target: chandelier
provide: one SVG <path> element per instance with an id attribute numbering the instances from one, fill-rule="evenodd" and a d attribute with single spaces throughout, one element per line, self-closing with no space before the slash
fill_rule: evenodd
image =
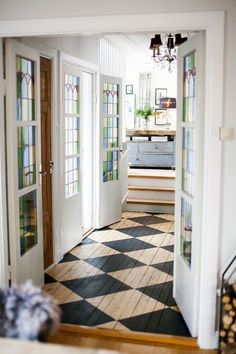
<path id="1" fill-rule="evenodd" d="M 169 73 L 170 72 L 172 72 L 172 63 L 176 63 L 177 57 L 177 47 L 188 39 L 187 37 L 182 38 L 181 34 L 180 33 L 173 35 L 170 32 L 168 35 L 164 35 L 156 34 L 151 40 L 150 46 L 149 49 L 153 50 L 153 54 L 152 57 L 153 61 L 159 65 L 160 65 L 163 69 L 167 63 Z"/>

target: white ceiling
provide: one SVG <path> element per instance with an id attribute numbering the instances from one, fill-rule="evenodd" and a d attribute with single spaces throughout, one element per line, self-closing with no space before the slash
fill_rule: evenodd
<path id="1" fill-rule="evenodd" d="M 149 49 L 151 38 L 155 36 L 155 33 L 145 32 L 137 32 L 135 33 L 122 33 L 104 34 L 103 37 L 112 43 L 126 54 L 136 61 L 138 61 L 142 64 L 150 64 L 151 62 L 152 50 Z M 194 33 L 182 33 L 182 37 L 187 36 L 192 36 Z"/>

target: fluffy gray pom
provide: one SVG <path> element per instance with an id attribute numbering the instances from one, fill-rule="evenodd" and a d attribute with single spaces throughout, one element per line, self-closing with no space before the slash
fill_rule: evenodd
<path id="1" fill-rule="evenodd" d="M 0 289 L 0 337 L 7 337 L 34 340 L 45 340 L 49 334 L 53 331 L 60 318 L 60 311 L 58 306 L 54 302 L 52 298 L 44 293 L 41 289 L 32 285 L 31 281 L 29 281 L 18 287 L 13 287 L 4 289 Z"/>

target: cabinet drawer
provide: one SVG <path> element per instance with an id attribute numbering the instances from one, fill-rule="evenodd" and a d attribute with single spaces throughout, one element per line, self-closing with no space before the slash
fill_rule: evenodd
<path id="1" fill-rule="evenodd" d="M 129 151 L 129 153 L 137 153 L 138 149 L 138 143 L 136 142 L 127 142 L 127 147 Z"/>
<path id="2" fill-rule="evenodd" d="M 166 167 L 170 167 L 174 166 L 174 155 L 172 154 L 145 154 L 129 154 L 128 157 L 128 162 L 135 166 L 141 166 Z"/>
<path id="3" fill-rule="evenodd" d="M 156 154 L 163 153 L 173 153 L 174 151 L 174 142 L 170 141 L 172 142 L 151 142 L 139 143 L 138 146 L 138 152 L 145 153 L 158 153 Z"/>

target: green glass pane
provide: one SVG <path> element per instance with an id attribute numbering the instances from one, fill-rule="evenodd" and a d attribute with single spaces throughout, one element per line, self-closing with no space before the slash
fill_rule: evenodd
<path id="1" fill-rule="evenodd" d="M 34 99 L 35 95 L 34 78 L 34 62 L 30 60 L 17 56 L 16 59 L 16 85 L 17 103 L 16 108 L 17 106 L 17 120 L 30 121 L 35 120 L 35 110 Z"/>
<path id="2" fill-rule="evenodd" d="M 183 106 L 183 121 L 188 122 L 193 122 L 195 119 L 195 106 L 196 84 L 196 53 L 195 51 L 191 53 L 184 57 L 184 76 L 183 85 L 184 83 L 183 92 L 184 99 Z"/>
<path id="3" fill-rule="evenodd" d="M 19 232 L 20 236 L 20 255 L 22 256 L 34 246 L 38 243 L 37 230 L 37 209 L 36 191 L 31 192 L 19 198 L 19 224 L 20 228 Z"/>
<path id="4" fill-rule="evenodd" d="M 103 134 L 104 138 L 107 138 L 108 136 L 108 128 L 104 128 L 103 130 Z"/>
<path id="5" fill-rule="evenodd" d="M 19 189 L 21 189 L 36 183 L 36 168 L 35 145 L 35 127 L 17 127 L 18 147 L 18 185 Z"/>
<path id="6" fill-rule="evenodd" d="M 192 246 L 192 207 L 190 203 L 185 200 L 185 199 L 181 198 L 181 227 L 180 248 L 180 253 L 183 258 L 188 265 L 190 268 L 191 266 Z"/>
<path id="7" fill-rule="evenodd" d="M 113 152 L 112 151 L 108 151 L 107 155 L 107 159 L 108 161 L 112 161 L 113 159 Z"/>

